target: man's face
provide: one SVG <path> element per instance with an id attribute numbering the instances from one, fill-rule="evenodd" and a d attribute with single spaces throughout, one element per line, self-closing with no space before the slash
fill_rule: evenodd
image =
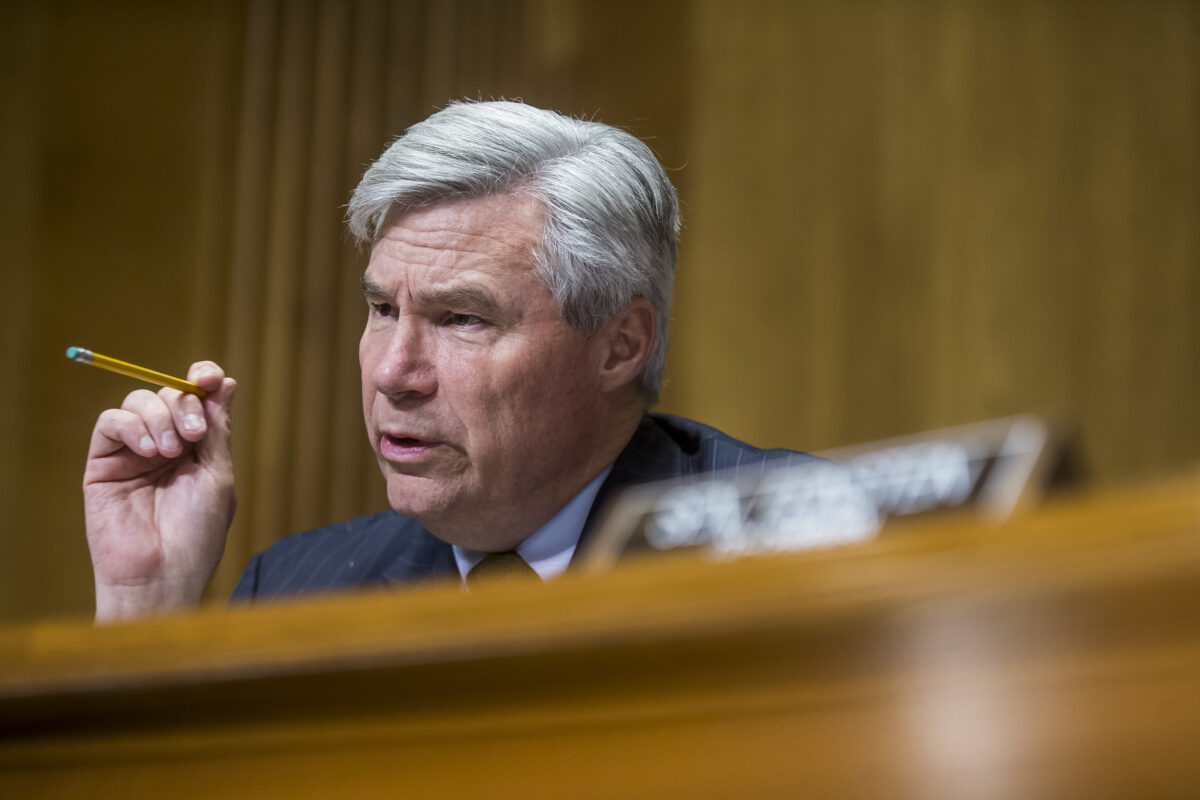
<path id="1" fill-rule="evenodd" d="M 363 280 L 369 314 L 359 349 L 366 428 L 387 483 L 390 505 L 454 544 L 490 550 L 511 548 L 543 524 L 605 465 L 591 463 L 600 425 L 599 354 L 594 342 L 566 324 L 552 296 L 533 271 L 532 252 L 542 230 L 542 205 L 527 196 L 504 196 L 448 203 L 389 218 L 383 235 L 374 246 Z"/>

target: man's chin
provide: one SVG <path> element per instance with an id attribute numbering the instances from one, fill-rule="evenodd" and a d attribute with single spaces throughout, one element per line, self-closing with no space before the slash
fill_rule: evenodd
<path id="1" fill-rule="evenodd" d="M 428 484 L 422 487 L 425 491 L 415 490 L 411 481 L 396 481 L 394 476 L 388 483 L 388 497 L 391 508 L 403 516 L 415 519 L 431 534 L 449 544 L 480 550 L 499 550 L 510 549 L 520 543 L 520 537 L 512 542 L 497 540 L 491 523 L 481 523 L 478 509 L 469 512 L 470 500 L 451 492 L 430 493 Z"/>
<path id="2" fill-rule="evenodd" d="M 431 481 L 411 476 L 393 474 L 388 477 L 387 486 L 388 501 L 393 510 L 405 516 L 416 518 L 426 525 L 444 516 L 451 504 L 448 496 L 438 491 Z"/>

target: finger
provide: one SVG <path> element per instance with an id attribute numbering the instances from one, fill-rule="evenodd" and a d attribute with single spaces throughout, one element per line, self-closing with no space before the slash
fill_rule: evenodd
<path id="1" fill-rule="evenodd" d="M 203 388 L 207 393 L 201 401 L 206 427 L 202 437 L 190 440 L 198 442 L 198 454 L 201 460 L 212 464 L 219 463 L 231 467 L 230 440 L 231 423 L 230 409 L 237 382 L 226 377 L 223 368 L 214 361 L 200 361 L 192 364 L 188 371 L 188 379 Z"/>
<path id="2" fill-rule="evenodd" d="M 229 453 L 231 430 L 231 407 L 237 384 L 233 378 L 223 378 L 219 386 L 209 392 L 202 402 L 208 425 L 207 433 L 201 444 L 201 458 L 220 458 L 227 461 L 230 457 Z"/>
<path id="3" fill-rule="evenodd" d="M 209 393 L 219 390 L 225 375 L 224 370 L 215 362 L 206 360 L 193 363 L 189 368 L 186 379 L 196 384 Z"/>
<path id="4" fill-rule="evenodd" d="M 205 412 L 200 398 L 196 395 L 170 388 L 159 389 L 158 395 L 171 413 L 174 427 L 183 439 L 192 442 L 198 441 L 204 437 L 207 427 Z"/>
<path id="5" fill-rule="evenodd" d="M 109 409 L 101 413 L 94 428 L 88 454 L 89 458 L 106 456 L 125 448 L 145 457 L 152 457 L 158 453 L 157 446 L 142 418 L 129 411 L 118 409 Z"/>
<path id="6" fill-rule="evenodd" d="M 183 445 L 170 410 L 161 396 L 148 390 L 137 390 L 128 394 L 120 409 L 133 413 L 141 418 L 161 455 L 173 458 L 181 454 Z"/>

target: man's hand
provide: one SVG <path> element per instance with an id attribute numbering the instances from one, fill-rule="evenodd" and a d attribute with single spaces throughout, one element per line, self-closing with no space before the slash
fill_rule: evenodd
<path id="1" fill-rule="evenodd" d="M 229 411 L 236 383 L 214 362 L 198 362 L 190 367 L 187 377 L 209 393 L 203 398 L 171 389 L 134 391 L 126 397 L 120 409 L 108 409 L 99 416 L 92 435 L 83 483 L 87 534 L 94 572 L 97 622 L 129 618 L 198 604 L 205 586 L 220 559 L 235 506 Z"/>

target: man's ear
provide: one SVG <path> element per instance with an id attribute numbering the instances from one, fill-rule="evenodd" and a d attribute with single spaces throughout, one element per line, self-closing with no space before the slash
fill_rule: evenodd
<path id="1" fill-rule="evenodd" d="M 637 297 L 608 323 L 600 333 L 602 347 L 600 369 L 601 388 L 605 391 L 613 391 L 633 382 L 639 376 L 649 357 L 656 335 L 656 315 L 652 304 L 644 298 Z"/>

